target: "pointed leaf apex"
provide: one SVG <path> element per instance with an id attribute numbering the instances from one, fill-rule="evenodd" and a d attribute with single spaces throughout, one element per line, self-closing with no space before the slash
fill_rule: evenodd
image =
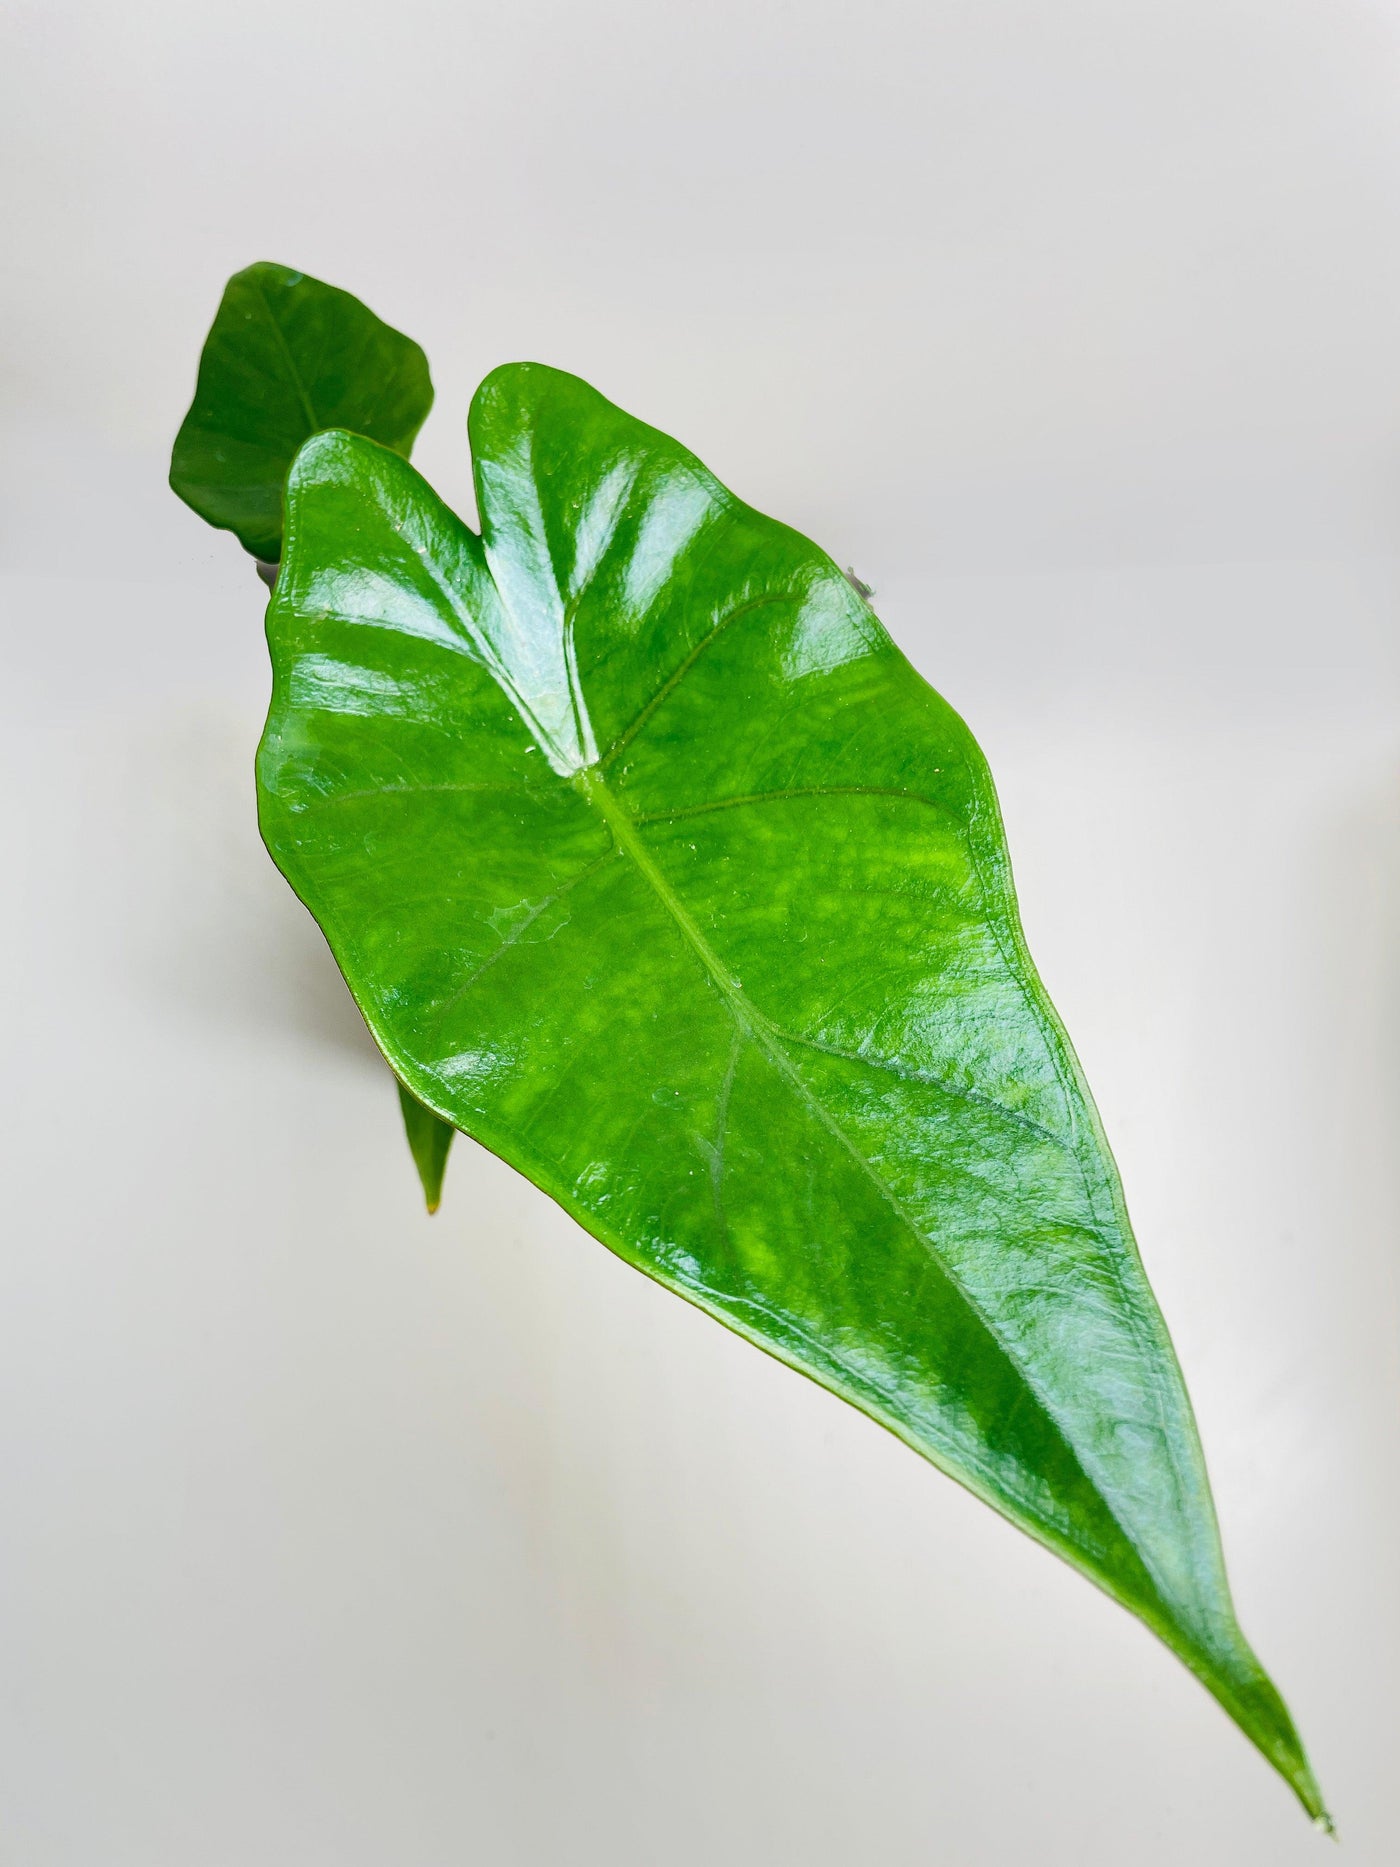
<path id="1" fill-rule="evenodd" d="M 422 1186 L 427 1213 L 431 1216 L 439 1210 L 446 1166 L 455 1131 L 400 1083 L 397 1087 L 407 1140 Z"/>

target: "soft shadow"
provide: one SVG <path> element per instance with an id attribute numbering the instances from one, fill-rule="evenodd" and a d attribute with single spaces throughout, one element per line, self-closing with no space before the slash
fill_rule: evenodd
<path id="1" fill-rule="evenodd" d="M 257 832 L 251 741 L 245 722 L 224 716 L 197 718 L 188 710 L 171 725 L 168 714 L 146 734 L 135 752 L 135 813 L 128 821 L 125 853 L 138 869 L 129 898 L 141 900 L 128 974 L 141 997 L 211 1024 L 300 1039 L 369 1069 L 383 1069 L 382 1060 L 316 923 L 277 871 Z"/>

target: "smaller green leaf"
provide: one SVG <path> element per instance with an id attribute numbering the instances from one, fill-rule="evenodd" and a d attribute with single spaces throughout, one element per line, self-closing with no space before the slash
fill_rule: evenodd
<path id="1" fill-rule="evenodd" d="M 383 322 L 354 296 L 283 266 L 260 261 L 230 278 L 202 353 L 194 400 L 174 443 L 169 480 L 174 492 L 209 524 L 233 531 L 246 550 L 266 564 L 281 556 L 283 487 L 290 463 L 305 439 L 325 428 L 345 428 L 373 439 L 406 457 L 433 401 L 427 358 L 415 341 Z"/>
<path id="2" fill-rule="evenodd" d="M 443 1182 L 448 1156 L 456 1130 L 422 1103 L 401 1083 L 397 1083 L 406 1137 L 421 1181 L 428 1213 L 433 1215 L 440 1207 Z"/>
<path id="3" fill-rule="evenodd" d="M 195 397 L 174 444 L 169 478 L 174 492 L 212 526 L 232 530 L 258 561 L 258 573 L 274 589 L 282 546 L 282 504 L 287 471 L 304 440 L 326 428 L 346 428 L 377 440 L 406 458 L 434 399 L 426 357 L 414 341 L 385 323 L 354 296 L 290 268 L 260 261 L 230 278 L 201 355 Z M 431 1212 L 436 1211 L 453 1131 L 399 1084 L 405 1129 Z"/>

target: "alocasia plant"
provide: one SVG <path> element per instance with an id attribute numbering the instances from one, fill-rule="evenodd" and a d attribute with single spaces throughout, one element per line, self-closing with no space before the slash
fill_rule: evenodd
<path id="1" fill-rule="evenodd" d="M 861 595 L 817 546 L 734 498 L 688 451 L 565 373 L 525 363 L 489 375 L 469 415 L 481 534 L 453 514 L 393 447 L 343 429 L 310 434 L 290 467 L 281 570 L 267 616 L 275 688 L 257 765 L 261 827 L 272 856 L 317 919 L 404 1094 L 407 1127 L 431 1199 L 453 1127 L 510 1161 L 619 1255 L 882 1423 L 1133 1610 L 1183 1659 L 1324 1823 L 1323 1802 L 1286 1708 L 1237 1627 L 1191 1406 L 1132 1237 L 1118 1178 L 1082 1075 L 1021 937 L 993 784 L 970 733 L 896 648 Z"/>

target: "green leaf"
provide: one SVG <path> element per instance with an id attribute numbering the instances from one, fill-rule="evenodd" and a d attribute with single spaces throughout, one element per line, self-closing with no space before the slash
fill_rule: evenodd
<path id="1" fill-rule="evenodd" d="M 230 278 L 202 353 L 194 399 L 174 444 L 169 481 L 174 491 L 211 525 L 233 531 L 248 552 L 270 564 L 280 557 L 283 480 L 298 449 L 315 431 L 341 427 L 371 437 L 406 457 L 434 399 L 426 359 L 418 344 L 380 320 L 352 295 L 279 265 L 260 261 Z"/>
<path id="2" fill-rule="evenodd" d="M 426 359 L 418 344 L 384 323 L 354 296 L 285 267 L 261 261 L 230 278 L 201 356 L 195 399 L 174 443 L 169 481 L 174 491 L 211 525 L 233 530 L 272 585 L 281 551 L 283 497 L 286 475 L 299 448 L 314 432 L 333 427 L 354 429 L 407 455 L 434 399 Z M 399 1085 L 405 1130 L 431 1212 L 437 1210 L 453 1130 Z"/>
<path id="3" fill-rule="evenodd" d="M 446 1165 L 455 1130 L 417 1099 L 402 1083 L 397 1083 L 398 1091 L 406 1137 L 421 1181 L 428 1213 L 433 1215 L 439 1208 Z"/>
<path id="4" fill-rule="evenodd" d="M 377 1039 L 419 1099 L 524 1172 L 620 1256 L 885 1425 L 1139 1615 L 1189 1665 L 1319 1817 L 1320 1796 L 1285 1707 L 1236 1626 L 1190 1404 L 1130 1232 L 1117 1175 L 1079 1068 L 1024 948 L 993 787 L 975 743 L 822 551 L 733 498 L 691 454 L 565 374 L 521 364 L 488 377 L 470 415 L 481 538 L 394 454 L 342 433 L 308 442 L 288 481 L 288 556 L 268 618 L 275 690 L 258 764 L 262 830 L 276 861 L 320 922 Z"/>

